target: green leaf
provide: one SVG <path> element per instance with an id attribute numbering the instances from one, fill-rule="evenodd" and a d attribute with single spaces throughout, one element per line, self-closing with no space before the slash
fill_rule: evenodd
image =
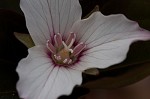
<path id="1" fill-rule="evenodd" d="M 27 47 L 30 48 L 34 46 L 35 46 L 33 41 L 30 35 L 28 34 L 24 34 L 15 32 L 14 34 L 17 39 L 21 42 Z"/>
<path id="2" fill-rule="evenodd" d="M 99 5 L 96 5 L 95 8 L 84 17 L 82 18 L 84 19 L 88 18 L 90 15 L 97 11 L 99 11 Z"/>
<path id="3" fill-rule="evenodd" d="M 99 70 L 95 68 L 90 68 L 92 69 L 88 69 L 83 72 L 84 73 L 90 75 L 96 75 L 94 76 L 99 75 Z"/>

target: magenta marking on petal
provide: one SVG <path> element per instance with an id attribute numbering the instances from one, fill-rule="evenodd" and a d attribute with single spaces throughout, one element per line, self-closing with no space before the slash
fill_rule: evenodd
<path id="1" fill-rule="evenodd" d="M 75 47 L 73 50 L 72 56 L 77 56 L 82 50 L 83 52 L 83 49 L 87 46 L 82 42 L 76 46 Z"/>
<path id="2" fill-rule="evenodd" d="M 74 42 L 76 38 L 76 34 L 74 33 L 70 33 L 68 38 L 67 39 L 65 43 L 67 44 L 65 45 L 69 45 L 74 38 Z"/>
<path id="3" fill-rule="evenodd" d="M 63 46 L 62 45 L 62 37 L 60 33 L 57 33 L 54 37 L 55 43 L 57 47 Z"/>
<path id="4" fill-rule="evenodd" d="M 47 48 L 54 54 L 56 53 L 56 49 L 55 48 L 48 39 L 46 46 L 47 44 Z"/>

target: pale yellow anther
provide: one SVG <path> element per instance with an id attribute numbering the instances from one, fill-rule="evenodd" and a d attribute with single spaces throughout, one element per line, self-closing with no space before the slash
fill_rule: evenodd
<path id="1" fill-rule="evenodd" d="M 67 62 L 67 59 L 66 59 L 62 62 L 65 63 Z"/>

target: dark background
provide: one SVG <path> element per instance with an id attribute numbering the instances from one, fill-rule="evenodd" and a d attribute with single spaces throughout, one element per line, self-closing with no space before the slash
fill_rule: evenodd
<path id="1" fill-rule="evenodd" d="M 27 55 L 27 48 L 14 37 L 13 32 L 25 33 L 29 33 L 28 32 L 25 25 L 25 21 L 22 13 L 19 7 L 19 0 L 0 0 L 0 99 L 19 99 L 17 95 L 16 89 L 16 83 L 18 79 L 18 75 L 15 71 L 18 61 Z M 140 42 L 140 43 L 132 45 L 131 49 L 128 54 L 128 58 L 121 64 L 114 66 L 111 68 L 104 70 L 100 70 L 102 73 L 102 75 L 97 77 L 90 76 L 84 75 L 86 83 L 86 81 L 98 79 L 97 82 L 101 83 L 101 85 L 94 87 L 104 88 L 102 87 L 113 88 L 128 85 L 128 84 L 133 83 L 140 80 L 144 78 L 150 74 L 149 68 L 150 66 L 148 62 L 148 65 L 137 65 L 129 66 L 133 63 L 139 62 L 148 61 L 150 60 L 150 42 Z M 83 17 L 87 15 L 95 6 L 95 5 L 99 5 L 100 9 L 101 12 L 106 15 L 113 14 L 121 13 L 126 15 L 128 18 L 136 21 L 139 22 L 140 26 L 146 29 L 150 30 L 150 1 L 148 0 L 80 0 L 81 6 L 82 4 L 83 13 Z M 76 97 L 80 95 L 89 92 L 85 89 L 76 88 L 70 98 L 66 97 L 64 98 L 67 99 L 76 99 Z M 133 72 L 136 74 L 136 72 L 139 72 L 138 69 L 139 67 L 139 70 L 143 70 L 144 73 L 138 73 L 137 78 L 133 80 L 132 79 L 131 75 L 135 78 L 133 74 L 124 77 L 123 75 Z M 127 82 L 123 81 L 122 83 L 118 84 L 117 82 L 118 78 L 129 79 Z M 114 83 L 110 85 L 104 83 L 105 81 L 109 82 L 113 81 Z M 106 77 L 113 77 L 113 80 L 111 79 L 104 80 L 102 79 Z M 128 78 L 126 77 L 130 77 L 130 79 Z M 143 68 L 140 67 L 142 66 Z"/>

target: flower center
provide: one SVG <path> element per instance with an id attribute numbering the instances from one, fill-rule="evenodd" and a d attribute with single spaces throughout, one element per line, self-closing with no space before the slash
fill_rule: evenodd
<path id="1" fill-rule="evenodd" d="M 85 49 L 86 45 L 82 42 L 78 44 L 74 45 L 73 45 L 75 41 L 76 37 L 76 34 L 74 33 L 70 33 L 68 37 L 65 41 L 63 40 L 61 35 L 60 33 L 56 33 L 58 34 L 54 35 L 53 40 L 54 38 L 54 44 L 52 44 L 52 43 L 49 39 L 47 42 L 47 47 L 51 53 L 52 57 L 51 55 L 53 61 L 58 65 L 69 65 L 75 63 L 77 59 L 81 52 Z"/>

